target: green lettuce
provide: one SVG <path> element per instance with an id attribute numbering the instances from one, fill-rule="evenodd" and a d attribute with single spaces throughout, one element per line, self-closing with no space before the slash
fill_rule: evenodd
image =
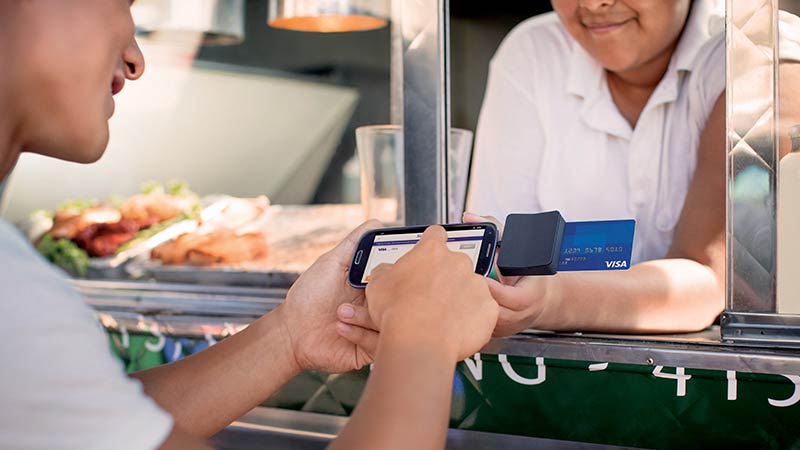
<path id="1" fill-rule="evenodd" d="M 70 240 L 66 239 L 54 239 L 50 234 L 46 234 L 42 239 L 37 246 L 38 251 L 47 259 L 51 262 L 74 276 L 85 277 L 89 267 L 90 259 L 87 253 Z"/>

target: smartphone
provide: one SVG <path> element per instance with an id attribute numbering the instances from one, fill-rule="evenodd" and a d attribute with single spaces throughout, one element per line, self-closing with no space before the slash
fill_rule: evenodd
<path id="1" fill-rule="evenodd" d="M 427 226 L 386 228 L 370 231 L 361 238 L 353 256 L 348 276 L 349 284 L 356 288 L 365 288 L 368 283 L 372 270 L 379 265 L 384 263 L 393 264 L 401 257 L 410 251 L 420 239 Z M 488 275 L 492 267 L 498 238 L 498 229 L 493 223 L 472 223 L 470 224 L 461 224 L 443 225 L 448 235 L 447 245 L 450 250 L 467 254 L 473 262 L 475 272 L 484 276 Z"/>

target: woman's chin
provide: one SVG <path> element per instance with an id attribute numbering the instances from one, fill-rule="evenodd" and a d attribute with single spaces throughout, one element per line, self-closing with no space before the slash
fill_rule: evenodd
<path id="1" fill-rule="evenodd" d="M 602 65 L 605 70 L 617 74 L 623 74 L 631 71 L 636 69 L 637 65 L 629 62 L 611 62 L 603 64 Z"/>

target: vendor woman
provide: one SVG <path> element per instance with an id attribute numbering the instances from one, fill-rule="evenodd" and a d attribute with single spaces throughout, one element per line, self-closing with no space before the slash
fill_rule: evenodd
<path id="1" fill-rule="evenodd" d="M 550 277 L 505 279 L 490 286 L 501 308 L 497 334 L 510 334 L 527 328 L 632 333 L 686 332 L 703 329 L 713 323 L 724 307 L 725 245 L 725 47 L 722 16 L 715 13 L 714 0 L 552 0 L 554 12 L 526 20 L 509 34 L 491 62 L 489 81 L 479 122 L 467 210 L 502 219 L 511 213 L 559 210 L 568 221 L 636 219 L 632 266 L 627 272 L 565 273 Z M 479 220 L 473 214 L 464 219 Z"/>

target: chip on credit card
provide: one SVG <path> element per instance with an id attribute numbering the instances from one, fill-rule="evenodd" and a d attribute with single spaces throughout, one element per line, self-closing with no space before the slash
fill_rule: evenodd
<path id="1" fill-rule="evenodd" d="M 634 237 L 635 225 L 635 220 L 613 220 L 611 221 L 569 222 L 565 224 L 562 241 L 558 271 L 593 271 L 626 270 L 630 268 Z"/>

